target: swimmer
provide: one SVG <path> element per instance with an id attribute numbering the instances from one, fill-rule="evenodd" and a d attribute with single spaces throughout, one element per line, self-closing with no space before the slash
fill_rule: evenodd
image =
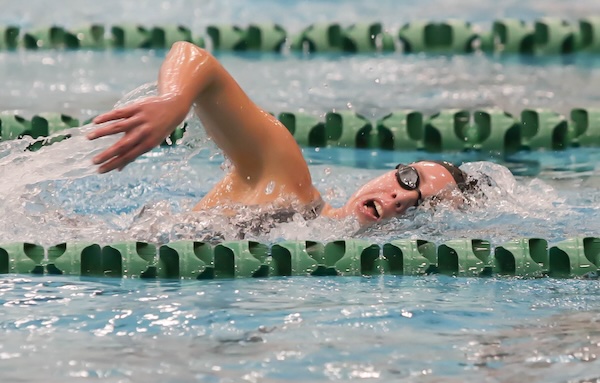
<path id="1" fill-rule="evenodd" d="M 250 206 L 274 204 L 279 208 L 301 205 L 297 210 L 306 218 L 314 218 L 319 215 L 335 218 L 355 217 L 362 227 L 398 216 L 427 199 L 454 198 L 474 186 L 467 175 L 455 166 L 445 162 L 421 161 L 407 165 L 400 165 L 363 185 L 352 195 L 344 206 L 335 208 L 323 201 L 319 192 L 313 185 L 307 164 L 293 136 L 276 118 L 253 103 L 233 78 L 210 53 L 190 43 L 178 42 L 172 46 L 160 69 L 158 81 L 158 94 L 96 117 L 93 122 L 97 124 L 105 124 L 89 133 L 87 138 L 92 139 L 124 132 L 119 141 L 93 158 L 101 173 L 122 169 L 139 156 L 157 146 L 184 120 L 192 106 L 209 135 L 234 165 L 232 170 L 199 201 L 193 210 L 206 210 L 231 204 Z"/>

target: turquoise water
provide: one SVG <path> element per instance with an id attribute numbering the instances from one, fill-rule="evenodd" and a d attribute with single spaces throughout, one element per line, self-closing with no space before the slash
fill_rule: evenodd
<path id="1" fill-rule="evenodd" d="M 76 278 L 29 278 L 11 277 L 0 281 L 0 302 L 3 308 L 0 356 L 3 364 L 3 381 L 66 381 L 97 380 L 111 382 L 146 381 L 150 382 L 325 381 L 343 381 L 365 379 L 386 381 L 501 382 L 523 381 L 523 376 L 543 382 L 596 381 L 600 368 L 597 356 L 599 350 L 597 281 L 478 279 L 441 277 L 307 278 L 197 282 L 144 282 L 137 280 L 80 280 Z"/>
<path id="2" fill-rule="evenodd" d="M 280 278 L 199 282 L 119 280 L 5 275 L 0 277 L 0 381 L 213 382 L 349 381 L 354 380 L 425 382 L 597 382 L 600 378 L 598 280 L 541 280 L 451 278 L 446 276 L 349 278 Z M 0 242 L 25 241 L 48 244 L 71 240 L 145 240 L 160 243 L 176 239 L 234 235 L 219 217 L 191 215 L 188 210 L 224 174 L 222 157 L 194 123 L 179 147 L 153 150 L 120 173 L 98 176 L 88 160 L 109 142 L 86 142 L 77 129 L 73 138 L 34 153 L 23 152 L 26 142 L 0 143 Z M 599 106 L 600 58 L 587 56 L 527 60 L 484 56 L 370 55 L 298 57 L 219 54 L 219 58 L 258 104 L 271 111 L 302 111 L 320 116 L 330 109 L 351 109 L 375 119 L 399 107 L 431 112 L 441 108 L 478 108 L 496 106 L 517 114 L 522 108 L 543 107 L 566 113 L 573 107 Z M 397 163 L 429 158 L 474 162 L 489 159 L 511 170 L 515 178 L 489 163 L 469 165 L 487 169 L 505 188 L 492 190 L 489 204 L 466 211 L 424 209 L 361 233 L 350 224 L 318 220 L 280 225 L 254 238 L 270 244 L 284 238 L 329 240 L 359 236 L 380 243 L 397 238 L 423 238 L 439 243 L 452 237 L 482 238 L 497 243 L 525 236 L 548 238 L 551 245 L 574 234 L 600 236 L 600 149 L 572 149 L 560 152 L 523 152 L 507 158 L 468 153 L 438 155 L 325 148 L 304 150 L 316 186 L 331 203 L 341 205 L 358 185 Z M 571 20 L 600 12 L 597 1 L 507 1 L 500 6 L 490 1 L 461 0 L 450 3 L 391 1 L 109 1 L 70 1 L 50 7 L 43 1 L 3 2 L 0 21 L 25 27 L 54 24 L 76 26 L 85 22 L 163 24 L 179 22 L 199 31 L 208 24 L 277 21 L 293 32 L 314 21 L 380 21 L 393 29 L 410 20 L 456 18 L 470 20 L 487 27 L 496 17 L 519 17 L 529 21 L 542 16 L 563 16 Z M 43 111 L 61 112 L 85 119 L 109 109 L 130 90 L 154 80 L 165 52 L 25 52 L 0 52 L 0 108 L 28 116 Z"/>

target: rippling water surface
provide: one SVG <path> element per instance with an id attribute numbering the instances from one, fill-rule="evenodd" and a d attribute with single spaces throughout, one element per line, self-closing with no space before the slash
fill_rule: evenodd
<path id="1" fill-rule="evenodd" d="M 2 370 L 6 381 L 17 381 L 27 375 L 28 380 L 77 381 L 83 378 L 94 378 L 110 382 L 133 381 L 165 382 L 212 381 L 305 381 L 369 379 L 415 381 L 520 382 L 524 376 L 543 382 L 594 381 L 600 376 L 599 347 L 597 281 L 458 279 L 446 277 L 304 278 L 207 282 L 145 282 L 137 280 L 80 280 L 72 278 L 27 278 L 11 277 L 0 282 L 0 302 L 2 306 L 0 358 L 12 368 Z"/>
<path id="2" fill-rule="evenodd" d="M 198 282 L 119 280 L 7 275 L 0 277 L 0 381 L 5 382 L 30 381 L 61 382 L 97 380 L 107 382 L 253 382 L 366 380 L 421 382 L 600 382 L 598 280 L 534 280 L 433 277 L 315 278 L 232 280 Z M 32 153 L 24 150 L 30 142 L 0 142 L 0 242 L 31 241 L 48 245 L 68 240 L 108 241 L 134 239 L 158 242 L 216 234 L 229 240 L 238 234 L 217 216 L 189 214 L 190 207 L 224 174 L 223 158 L 203 134 L 200 126 L 193 122 L 181 146 L 154 150 L 119 173 L 98 176 L 89 159 L 114 139 L 88 142 L 82 136 L 89 126 L 71 131 L 73 138 Z M 333 108 L 354 110 L 374 120 L 397 108 L 432 112 L 442 108 L 500 108 L 516 114 L 525 108 L 548 108 L 566 114 L 574 107 L 597 107 L 600 100 L 600 57 L 582 55 L 542 59 L 482 56 L 369 55 L 300 57 L 292 55 L 267 56 L 219 54 L 219 58 L 258 104 L 273 112 L 301 111 L 320 116 Z M 488 172 L 503 187 L 487 190 L 489 202 L 465 211 L 420 209 L 409 216 L 359 233 L 351 223 L 295 220 L 254 237 L 268 243 L 291 238 L 327 240 L 359 236 L 380 243 L 397 238 L 424 238 L 440 243 L 452 237 L 482 238 L 497 243 L 525 236 L 545 237 L 551 244 L 575 235 L 600 236 L 600 150 L 579 148 L 558 152 L 522 152 L 508 158 L 471 153 L 437 155 L 328 148 L 304 150 L 315 183 L 328 201 L 340 206 L 357 186 L 398 163 L 428 158 L 470 162 L 468 169 Z M 456 18 L 473 21 L 483 29 L 500 17 L 517 17 L 529 21 L 547 15 L 572 20 L 600 12 L 598 1 L 511 1 L 501 2 L 461 0 L 451 2 L 365 1 L 62 1 L 50 8 L 45 1 L 3 2 L 0 22 L 28 27 L 54 24 L 76 26 L 89 22 L 105 23 L 138 22 L 146 25 L 183 23 L 198 33 L 208 24 L 277 21 L 292 33 L 315 21 L 380 21 L 393 32 L 407 20 Z M 64 112 L 84 120 L 108 109 L 132 89 L 154 81 L 165 51 L 100 52 L 0 52 L 0 108 L 29 116 L 42 111 Z"/>

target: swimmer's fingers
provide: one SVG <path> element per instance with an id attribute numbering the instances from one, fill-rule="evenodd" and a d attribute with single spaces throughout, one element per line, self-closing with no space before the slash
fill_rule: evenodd
<path id="1" fill-rule="evenodd" d="M 98 116 L 93 119 L 93 123 L 98 124 L 119 119 L 126 118 L 130 117 L 136 113 L 137 109 L 135 104 L 121 108 L 112 110 Z"/>
<path id="2" fill-rule="evenodd" d="M 121 164 L 121 160 L 126 157 L 133 156 L 133 159 L 143 153 L 140 153 L 134 156 L 133 152 L 141 139 L 140 134 L 127 134 L 116 143 L 92 159 L 94 164 L 103 164 L 99 169 L 99 173 L 104 173 L 118 168 Z"/>
<path id="3" fill-rule="evenodd" d="M 153 135 L 145 135 L 142 128 L 134 132 L 128 133 L 115 144 L 92 159 L 95 164 L 102 164 L 98 170 L 101 174 L 117 169 L 121 170 L 129 163 L 135 160 L 136 158 L 152 149 L 155 145 Z"/>
<path id="4" fill-rule="evenodd" d="M 123 118 L 118 121 L 96 129 L 87 134 L 87 138 L 91 140 L 106 136 L 129 131 L 130 130 L 142 124 L 143 123 L 142 119 L 139 115 L 135 114 L 128 117 Z"/>

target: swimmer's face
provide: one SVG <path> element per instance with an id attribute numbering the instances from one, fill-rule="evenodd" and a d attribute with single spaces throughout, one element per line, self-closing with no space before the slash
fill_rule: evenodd
<path id="1" fill-rule="evenodd" d="M 448 170 L 436 163 L 426 161 L 422 161 L 408 165 L 415 170 L 408 169 L 399 177 L 396 169 L 389 171 L 365 184 L 352 195 L 345 206 L 346 213 L 354 215 L 361 225 L 367 225 L 402 215 L 411 207 L 415 206 L 423 199 L 434 196 L 438 196 L 443 192 L 451 192 L 457 188 L 456 183 Z M 416 178 L 418 174 L 418 185 L 414 189 Z"/>

